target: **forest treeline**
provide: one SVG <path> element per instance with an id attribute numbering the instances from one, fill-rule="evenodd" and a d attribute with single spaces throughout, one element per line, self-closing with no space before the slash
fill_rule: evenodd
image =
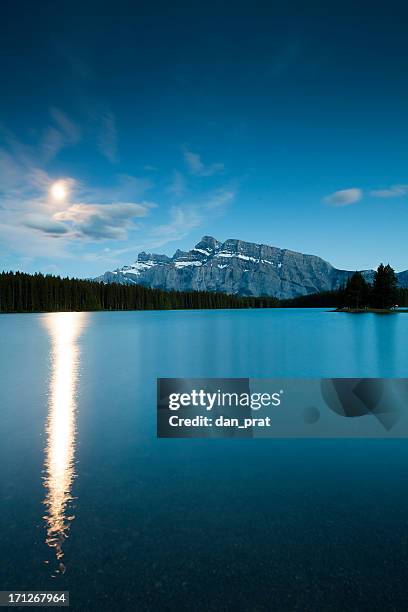
<path id="1" fill-rule="evenodd" d="M 373 283 L 368 283 L 361 273 L 357 272 L 351 276 L 346 284 L 336 291 L 322 292 L 285 300 L 280 300 L 273 297 L 257 297 L 235 296 L 217 292 L 201 291 L 182 292 L 148 288 L 140 285 L 105 284 L 90 280 L 73 279 L 41 274 L 28 274 L 20 272 L 0 272 L 0 313 L 21 312 L 86 311 L 113 310 L 155 310 L 178 309 L 232 309 L 288 307 L 324 307 L 361 309 L 366 307 L 388 309 L 395 305 L 408 306 L 408 289 L 398 287 L 395 271 L 388 265 L 381 264 L 376 271 Z"/>
<path id="2" fill-rule="evenodd" d="M 0 312 L 6 313 L 17 312 L 86 311 L 113 310 L 150 310 L 181 309 L 213 309 L 270 308 L 278 305 L 279 301 L 272 297 L 243 297 L 214 292 L 195 291 L 183 292 L 154 289 L 136 285 L 104 284 L 95 281 L 65 278 L 51 275 L 29 274 L 18 272 L 2 272 L 0 276 Z"/>

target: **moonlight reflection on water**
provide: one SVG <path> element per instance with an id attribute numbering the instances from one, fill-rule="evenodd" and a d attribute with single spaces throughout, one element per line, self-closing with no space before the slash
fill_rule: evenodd
<path id="1" fill-rule="evenodd" d="M 86 323 L 87 314 L 74 312 L 48 313 L 43 320 L 51 338 L 51 364 L 48 411 L 46 426 L 46 442 L 44 468 L 44 484 L 46 491 L 44 502 L 46 509 L 45 519 L 47 532 L 46 542 L 49 547 L 54 548 L 60 571 L 66 571 L 62 560 L 64 555 L 63 545 L 68 533 L 70 524 L 74 517 L 70 515 L 72 496 L 72 487 L 75 476 L 76 411 L 77 407 L 77 385 L 80 355 L 80 350 L 77 341 Z"/>

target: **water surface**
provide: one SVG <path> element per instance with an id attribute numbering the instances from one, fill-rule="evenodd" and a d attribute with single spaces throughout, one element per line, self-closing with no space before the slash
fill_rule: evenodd
<path id="1" fill-rule="evenodd" d="M 340 377 L 407 377 L 408 356 L 408 315 L 347 315 L 315 310 L 276 310 L 66 313 L 0 316 L 0 456 L 2 509 L 0 517 L 1 589 L 69 589 L 72 610 L 311 610 L 405 610 L 408 497 L 406 485 L 407 443 L 401 440 L 157 440 L 155 407 L 156 377 Z"/>

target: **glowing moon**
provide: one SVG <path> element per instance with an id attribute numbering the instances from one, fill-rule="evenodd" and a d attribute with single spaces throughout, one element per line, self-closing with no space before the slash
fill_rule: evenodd
<path id="1" fill-rule="evenodd" d="M 68 192 L 66 186 L 63 181 L 56 181 L 58 182 L 53 183 L 50 190 L 51 196 L 56 200 L 61 201 L 65 200 L 68 194 Z"/>

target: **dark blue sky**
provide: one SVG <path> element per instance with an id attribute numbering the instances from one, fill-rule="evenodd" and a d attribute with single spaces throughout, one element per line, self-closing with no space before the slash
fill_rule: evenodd
<path id="1" fill-rule="evenodd" d="M 56 2 L 5 2 L 0 28 L 2 91 L 0 98 L 0 254 L 3 268 L 47 271 L 88 276 L 133 261 L 140 249 L 169 253 L 192 246 L 205 233 L 221 239 L 238 238 L 320 255 L 339 267 L 368 268 L 387 260 L 399 270 L 408 268 L 405 246 L 408 217 L 408 12 L 403 3 L 343 3 L 337 7 L 323 3 L 252 3 Z"/>

